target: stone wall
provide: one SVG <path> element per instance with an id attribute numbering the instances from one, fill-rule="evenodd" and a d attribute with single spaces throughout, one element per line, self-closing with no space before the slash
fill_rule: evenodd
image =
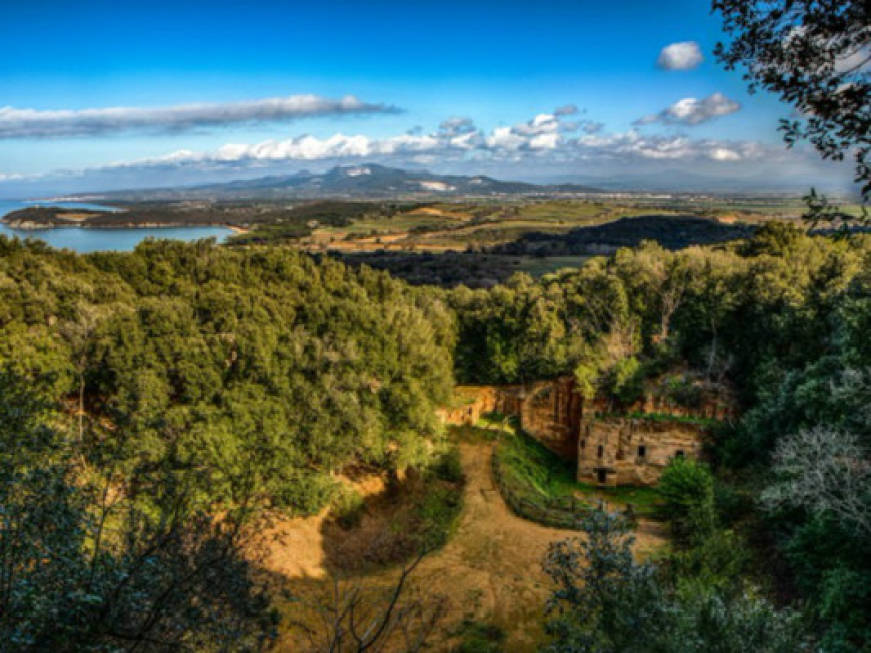
<path id="1" fill-rule="evenodd" d="M 577 444 L 580 424 L 583 412 L 583 399 L 574 389 L 574 380 L 570 377 L 564 377 L 555 380 L 536 383 L 523 387 L 519 416 L 521 429 L 528 434 L 559 455 L 571 460 L 577 455 Z"/>
<path id="2" fill-rule="evenodd" d="M 474 425 L 485 413 L 494 412 L 517 417 L 522 430 L 557 454 L 577 463 L 577 480 L 602 485 L 650 485 L 656 483 L 669 460 L 675 456 L 700 457 L 707 432 L 706 419 L 731 419 L 735 414 L 735 403 L 727 392 L 717 395 L 708 394 L 696 407 L 689 408 L 670 401 L 655 392 L 647 391 L 641 399 L 631 406 L 618 407 L 603 397 L 586 402 L 576 390 L 573 378 L 563 377 L 558 379 L 513 386 L 465 386 L 456 388 L 454 405 L 441 409 L 440 415 L 445 423 Z"/>
<path id="3" fill-rule="evenodd" d="M 444 423 L 455 425 L 475 425 L 482 416 L 488 413 L 496 412 L 512 416 L 520 416 L 521 388 L 518 386 L 458 386 L 455 390 L 454 402 L 449 406 L 443 407 L 438 410 L 438 415 Z"/>
<path id="4" fill-rule="evenodd" d="M 697 459 L 701 456 L 706 430 L 704 424 L 688 422 L 678 419 L 659 419 L 624 417 L 593 417 L 582 422 L 578 444 L 578 458 L 577 477 L 579 481 L 601 485 L 652 485 L 658 482 L 663 470 L 673 457 L 682 456 Z"/>

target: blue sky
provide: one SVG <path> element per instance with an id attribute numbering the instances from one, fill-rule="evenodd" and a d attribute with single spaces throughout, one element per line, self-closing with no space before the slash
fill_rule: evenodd
<path id="1" fill-rule="evenodd" d="M 702 0 L 663 2 L 535 2 L 133 2 L 43 2 L 6 5 L 0 31 L 0 197 L 26 193 L 159 185 L 256 176 L 370 160 L 443 172 L 485 173 L 522 179 L 606 179 L 657 187 L 681 175 L 712 187 L 820 179 L 843 186 L 850 178 L 849 168 L 820 164 L 812 154 L 785 151 L 776 132 L 777 119 L 790 111 L 770 95 L 748 95 L 739 73 L 723 71 L 711 53 L 721 35 L 719 20 Z M 666 45 L 692 41 L 703 60 L 669 70 L 656 63 Z M 264 99 L 296 97 L 280 110 L 263 109 Z M 467 119 L 459 129 L 438 126 L 450 118 Z M 567 106 L 578 110 L 554 117 L 554 109 Z M 126 112 L 100 113 L 110 107 L 124 107 Z M 179 107 L 200 106 L 192 115 Z"/>

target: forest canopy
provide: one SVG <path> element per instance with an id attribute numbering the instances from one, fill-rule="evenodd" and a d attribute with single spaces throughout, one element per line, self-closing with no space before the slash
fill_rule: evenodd
<path id="1" fill-rule="evenodd" d="M 167 583 L 179 600 L 156 622 L 162 634 L 183 632 L 190 642 L 218 636 L 182 620 L 190 594 L 214 597 L 201 605 L 215 615 L 259 615 L 227 623 L 261 624 L 239 634 L 257 644 L 271 622 L 239 556 L 234 533 L 264 508 L 293 515 L 314 513 L 327 504 L 336 487 L 335 475 L 353 464 L 391 474 L 429 464 L 444 442 L 436 408 L 450 401 L 453 383 L 511 383 L 573 375 L 583 396 L 604 395 L 617 405 L 634 403 L 646 379 L 667 376 L 675 394 L 697 387 L 736 389 L 743 417 L 717 430 L 708 454 L 712 478 L 703 475 L 704 518 L 673 523 L 684 564 L 723 542 L 743 560 L 783 560 L 761 579 L 742 563 L 741 571 L 779 601 L 802 607 L 802 628 L 829 650 L 846 650 L 869 641 L 871 605 L 868 539 L 871 355 L 866 336 L 871 319 L 871 237 L 811 235 L 792 226 L 769 222 L 744 241 L 670 251 L 651 241 L 536 279 L 521 273 L 489 289 L 411 286 L 384 273 L 278 247 L 226 248 L 207 242 L 146 241 L 131 253 L 72 254 L 35 243 L 0 238 L 0 379 L 4 392 L 3 444 L 0 460 L 15 492 L 8 500 L 38 523 L 37 504 L 27 501 L 48 486 L 69 497 L 60 503 L 87 550 L 103 531 L 97 514 L 126 515 L 124 529 L 104 543 L 105 555 L 74 566 L 82 585 L 119 597 L 111 580 L 132 570 L 142 583 Z M 168 565 L 156 580 L 134 565 L 138 543 L 160 541 L 167 565 L 180 546 L 190 553 L 182 562 L 199 583 L 177 589 Z M 48 478 L 28 475 L 47 450 L 51 464 Z M 229 575 L 210 575 L 217 546 Z M 94 613 L 92 628 L 105 635 L 105 610 Z M 54 568 L 44 572 L 57 585 L 71 573 Z M 34 551 L 45 545 L 39 530 L 27 530 Z M 23 557 L 15 568 L 32 569 L 35 558 Z M 672 594 L 683 580 L 660 586 Z M 116 508 L 106 496 L 123 497 Z M 185 528 L 198 522 L 199 535 Z"/>

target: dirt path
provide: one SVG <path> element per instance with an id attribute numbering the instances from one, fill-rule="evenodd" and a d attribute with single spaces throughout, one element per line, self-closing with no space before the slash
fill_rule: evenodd
<path id="1" fill-rule="evenodd" d="M 550 528 L 519 518 L 510 511 L 494 485 L 490 471 L 492 444 L 460 444 L 461 454 L 466 480 L 464 507 L 456 533 L 442 549 L 423 561 L 416 578 L 433 591 L 453 597 L 462 604 L 464 614 L 450 617 L 467 617 L 495 624 L 507 632 L 506 651 L 535 650 L 535 645 L 540 639 L 542 610 L 549 590 L 548 579 L 541 569 L 541 562 L 549 544 L 554 541 L 577 535 L 575 531 Z"/>
<path id="2" fill-rule="evenodd" d="M 431 650 L 448 651 L 448 636 L 465 618 L 500 626 L 506 632 L 505 651 L 520 652 L 536 650 L 542 636 L 542 610 L 549 592 L 549 582 L 540 565 L 550 542 L 578 535 L 576 531 L 550 528 L 519 518 L 510 511 L 494 486 L 490 471 L 490 463 L 493 445 L 489 443 L 462 443 L 459 448 L 466 479 L 463 509 L 456 532 L 444 547 L 423 560 L 413 576 L 415 586 L 428 595 L 440 595 L 449 598 L 448 611 Z M 309 582 L 326 574 L 320 563 L 324 558 L 318 533 L 321 517 L 305 520 L 295 520 L 282 539 L 285 543 L 275 559 L 275 571 L 285 576 L 305 577 Z M 655 525 L 642 523 L 638 530 L 638 550 L 642 553 L 662 543 L 662 535 Z M 288 641 L 279 646 L 282 651 L 299 650 Z M 396 572 L 378 572 L 371 579 L 392 576 Z"/>

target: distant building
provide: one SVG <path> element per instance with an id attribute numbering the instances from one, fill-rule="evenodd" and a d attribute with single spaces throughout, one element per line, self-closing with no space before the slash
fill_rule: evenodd
<path id="1" fill-rule="evenodd" d="M 442 410 L 442 418 L 448 423 L 474 424 L 485 413 L 495 411 L 518 418 L 523 431 L 562 457 L 577 461 L 577 480 L 603 486 L 656 484 L 669 461 L 676 457 L 700 458 L 712 425 L 721 420 L 731 419 L 735 415 L 734 402 L 727 388 L 720 386 L 714 389 L 698 384 L 692 387 L 698 390 L 692 406 L 682 405 L 667 396 L 655 382 L 647 383 L 642 399 L 630 406 L 617 407 L 602 397 L 587 402 L 576 390 L 571 376 L 515 386 L 465 387 L 458 389 L 459 405 Z"/>

